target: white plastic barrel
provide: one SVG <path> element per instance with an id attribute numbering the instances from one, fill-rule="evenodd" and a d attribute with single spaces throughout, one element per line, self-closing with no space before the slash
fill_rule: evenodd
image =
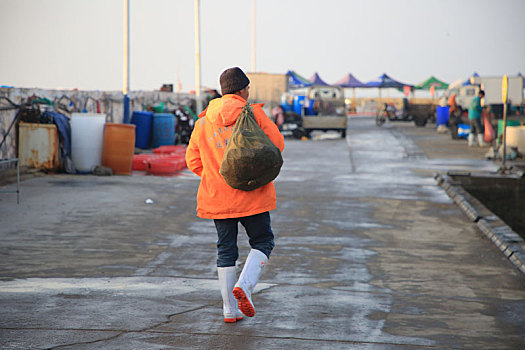
<path id="1" fill-rule="evenodd" d="M 507 126 L 506 131 L 506 142 L 508 147 L 517 147 L 518 143 L 519 131 L 519 127 L 517 126 Z"/>
<path id="2" fill-rule="evenodd" d="M 104 129 L 106 118 L 105 114 L 85 113 L 73 113 L 71 119 L 71 144 L 72 160 L 77 172 L 84 173 L 91 172 L 95 166 L 102 164 L 102 157 L 104 133 Z"/>

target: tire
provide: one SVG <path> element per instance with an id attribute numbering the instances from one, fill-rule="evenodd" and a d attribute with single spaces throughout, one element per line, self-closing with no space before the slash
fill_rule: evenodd
<path id="1" fill-rule="evenodd" d="M 341 138 L 346 138 L 346 129 L 342 129 L 344 130 L 341 130 Z"/>
<path id="2" fill-rule="evenodd" d="M 307 134 L 305 130 L 301 127 L 298 127 L 292 131 L 292 134 L 295 139 L 302 139 L 303 136 L 307 136 Z"/>
<path id="3" fill-rule="evenodd" d="M 414 122 L 417 127 L 424 127 L 427 123 L 427 118 L 425 117 L 418 117 L 414 119 Z"/>
<path id="4" fill-rule="evenodd" d="M 303 136 L 306 136 L 309 140 L 311 137 L 311 132 L 314 130 L 312 129 L 304 129 L 305 135 Z"/>
<path id="5" fill-rule="evenodd" d="M 376 119 L 375 122 L 377 126 L 381 126 L 385 123 L 386 119 L 383 114 L 384 113 L 380 112 L 376 115 Z"/>

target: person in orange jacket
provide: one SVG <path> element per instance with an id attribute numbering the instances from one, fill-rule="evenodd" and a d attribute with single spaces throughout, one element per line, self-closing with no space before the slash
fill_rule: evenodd
<path id="1" fill-rule="evenodd" d="M 243 318 L 242 314 L 253 318 L 255 311 L 251 297 L 255 286 L 267 263 L 274 246 L 274 237 L 270 223 L 270 211 L 276 208 L 276 194 L 273 182 L 252 191 L 243 191 L 234 189 L 227 184 L 220 174 L 219 171 L 226 147 L 238 117 L 249 96 L 249 79 L 239 67 L 226 69 L 220 76 L 220 83 L 223 97 L 211 100 L 205 114 L 196 123 L 186 153 L 186 161 L 189 169 L 201 177 L 197 195 L 197 216 L 207 219 L 213 219 L 218 234 L 217 247 L 218 252 L 217 265 L 218 275 L 223 303 L 224 322 L 235 322 Z M 256 121 L 273 143 L 283 152 L 284 146 L 284 139 L 277 127 L 267 116 L 259 104 L 253 104 L 253 110 Z M 239 222 L 245 227 L 251 249 L 238 280 L 235 265 L 239 256 L 237 243 L 238 227 Z"/>

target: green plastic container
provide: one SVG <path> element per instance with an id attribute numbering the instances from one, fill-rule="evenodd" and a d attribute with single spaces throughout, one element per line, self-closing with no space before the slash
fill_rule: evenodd
<path id="1" fill-rule="evenodd" d="M 507 120 L 507 127 L 517 126 L 521 126 L 520 121 L 517 121 Z M 503 120 L 499 120 L 498 123 L 498 136 L 502 134 L 503 132 L 503 124 L 504 126 Z"/>
<path id="2" fill-rule="evenodd" d="M 153 107 L 154 112 L 157 113 L 164 113 L 165 109 L 165 105 L 164 102 L 160 102 L 159 104 Z"/>

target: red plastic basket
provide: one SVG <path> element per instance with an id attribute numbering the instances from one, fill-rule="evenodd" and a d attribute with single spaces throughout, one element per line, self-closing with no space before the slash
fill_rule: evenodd
<path id="1" fill-rule="evenodd" d="M 141 153 L 143 154 L 137 154 L 133 156 L 133 165 L 132 169 L 135 170 L 146 170 L 148 169 L 150 160 L 154 159 L 163 158 L 169 157 L 169 155 L 163 154 Z"/>
<path id="2" fill-rule="evenodd" d="M 141 153 L 143 154 L 137 154 L 133 156 L 133 164 L 132 169 L 135 170 L 146 170 L 148 166 L 148 162 L 152 155 L 153 154 L 147 154 Z"/>
<path id="3" fill-rule="evenodd" d="M 186 146 L 180 145 L 164 145 L 166 146 L 161 146 L 152 150 L 156 154 L 166 154 L 177 153 L 181 153 L 185 154 L 186 150 Z"/>
<path id="4" fill-rule="evenodd" d="M 150 159 L 148 165 L 147 172 L 156 175 L 161 175 L 172 174 L 185 168 L 186 167 L 186 163 L 184 158 L 176 157 L 163 157 L 161 158 L 154 158 Z"/>

